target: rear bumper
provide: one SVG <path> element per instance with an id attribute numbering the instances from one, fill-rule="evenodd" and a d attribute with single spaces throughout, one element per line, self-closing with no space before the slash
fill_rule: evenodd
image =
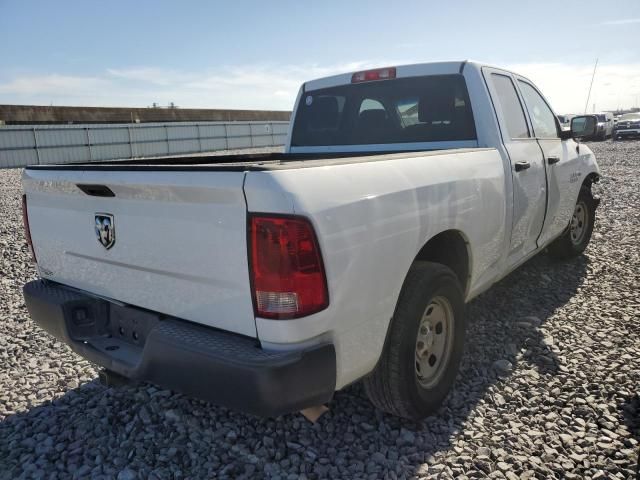
<path id="1" fill-rule="evenodd" d="M 289 352 L 271 352 L 261 349 L 256 340 L 98 298 L 77 290 L 44 280 L 38 280 L 26 284 L 23 289 L 26 305 L 32 318 L 45 330 L 70 346 L 76 353 L 105 368 L 134 381 L 146 381 L 215 403 L 260 416 L 275 416 L 324 403 L 333 397 L 336 379 L 336 356 L 333 344 L 323 344 L 304 350 Z"/>

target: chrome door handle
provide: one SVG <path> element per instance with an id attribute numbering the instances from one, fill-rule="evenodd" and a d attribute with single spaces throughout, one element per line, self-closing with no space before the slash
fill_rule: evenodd
<path id="1" fill-rule="evenodd" d="M 515 163 L 515 171 L 518 172 L 525 170 L 530 168 L 530 163 L 525 161 L 520 161 Z"/>

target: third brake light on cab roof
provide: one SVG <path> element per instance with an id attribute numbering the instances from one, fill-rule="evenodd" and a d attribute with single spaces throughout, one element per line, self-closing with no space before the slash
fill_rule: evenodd
<path id="1" fill-rule="evenodd" d="M 387 67 L 383 68 L 357 72 L 352 75 L 351 83 L 358 83 L 362 82 L 380 80 L 384 80 L 396 78 L 396 67 Z"/>

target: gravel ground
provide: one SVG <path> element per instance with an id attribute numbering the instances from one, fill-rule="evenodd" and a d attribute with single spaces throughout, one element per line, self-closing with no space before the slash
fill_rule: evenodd
<path id="1" fill-rule="evenodd" d="M 554 263 L 541 254 L 469 305 L 468 346 L 456 389 L 438 415 L 416 425 L 374 411 L 357 385 L 337 394 L 329 412 L 313 426 L 298 414 L 274 419 L 258 419 L 146 385 L 116 389 L 102 387 L 96 380 L 97 369 L 40 330 L 28 317 L 21 295 L 21 285 L 35 275 L 24 243 L 20 214 L 20 171 L 0 171 L 0 478 L 112 478 L 123 479 L 234 478 L 463 478 L 634 478 L 640 437 L 640 375 L 637 368 L 640 355 L 640 255 L 638 247 L 640 240 L 640 142 L 593 143 L 604 177 L 598 188 L 602 201 L 592 242 L 585 255 L 569 263 Z"/>

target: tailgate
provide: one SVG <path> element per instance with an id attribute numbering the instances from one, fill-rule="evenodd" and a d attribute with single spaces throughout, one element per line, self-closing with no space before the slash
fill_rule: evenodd
<path id="1" fill-rule="evenodd" d="M 28 206 L 30 228 L 40 273 L 45 278 L 118 301 L 184 319 L 254 337 L 256 333 L 247 262 L 246 207 L 243 191 L 244 172 L 217 172 L 32 170 L 26 169 L 23 178 Z M 104 186 L 116 195 L 109 197 L 89 195 L 78 188 L 78 184 Z M 109 223 L 113 224 L 111 235 L 106 231 Z M 97 189 L 103 194 L 109 190 Z"/>

